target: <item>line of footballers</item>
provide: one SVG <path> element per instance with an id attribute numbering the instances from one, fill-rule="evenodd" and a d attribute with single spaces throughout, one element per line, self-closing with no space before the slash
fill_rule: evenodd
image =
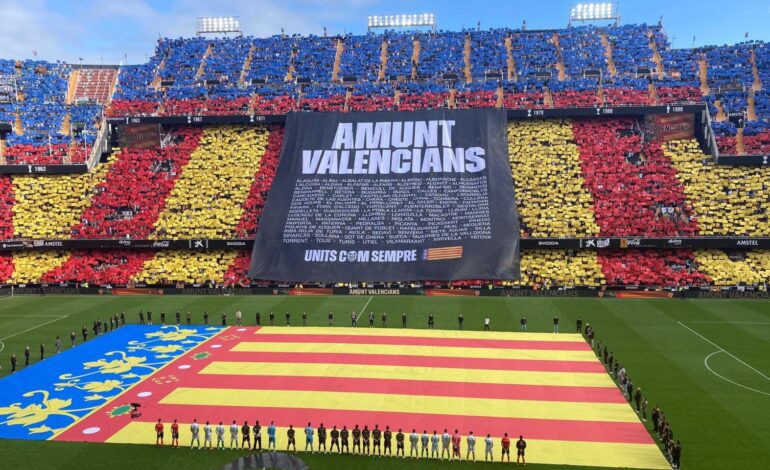
<path id="1" fill-rule="evenodd" d="M 315 430 L 309 422 L 304 431 L 306 452 L 333 452 L 365 455 L 392 456 L 392 443 L 394 435 L 387 425 L 383 432 L 377 424 L 371 431 L 366 424 L 362 429 L 357 425 L 350 431 L 345 425 L 339 430 L 336 425 L 329 431 L 322 423 Z M 425 457 L 438 459 L 461 460 L 461 449 L 462 438 L 457 428 L 451 436 L 446 428 L 440 436 L 435 429 L 431 436 L 425 429 L 420 436 L 414 428 L 408 437 L 411 458 Z M 225 449 L 226 429 L 222 421 L 214 427 L 208 420 L 201 427 L 195 419 L 190 427 L 191 437 L 190 449 Z M 241 427 L 234 420 L 229 427 L 229 448 L 262 451 L 262 427 L 258 420 L 251 428 L 246 421 Z M 466 460 L 476 461 L 476 438 L 472 430 L 466 437 Z M 488 433 L 484 439 L 484 461 L 494 462 L 494 440 Z M 395 456 L 405 458 L 405 443 L 407 436 L 399 429 L 395 435 L 396 447 Z M 276 451 L 276 427 L 272 421 L 266 429 L 267 439 L 266 450 Z M 516 462 L 526 465 L 525 454 L 527 443 L 521 435 L 515 443 L 517 454 Z M 501 441 L 501 461 L 510 461 L 511 440 L 506 432 Z M 287 431 L 287 451 L 296 451 L 296 430 L 291 424 Z M 155 426 L 157 447 L 164 447 L 164 425 L 159 418 Z M 175 419 L 171 425 L 172 447 L 179 448 L 179 425 Z M 327 432 L 330 443 L 327 451 Z M 352 436 L 352 451 L 349 445 Z M 202 429 L 203 445 L 200 438 Z M 216 446 L 213 440 L 216 434 Z M 317 448 L 314 442 L 317 437 Z"/>

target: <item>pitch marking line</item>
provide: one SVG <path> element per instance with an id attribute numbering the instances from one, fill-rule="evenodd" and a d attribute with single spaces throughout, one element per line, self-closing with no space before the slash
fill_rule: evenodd
<path id="1" fill-rule="evenodd" d="M 1 338 L 0 337 L 0 341 L 6 340 L 15 337 L 19 335 L 36 329 L 41 327 L 68 317 L 68 315 L 61 315 L 54 319 L 36 326 L 27 329 L 5 337 Z"/>
<path id="2" fill-rule="evenodd" d="M 356 324 L 357 324 L 360 318 L 360 317 L 364 312 L 364 311 L 367 307 L 373 298 L 373 296 L 370 296 L 367 302 L 356 317 Z"/>
<path id="3" fill-rule="evenodd" d="M 741 387 L 745 389 L 769 396 L 770 396 L 770 393 L 748 387 L 728 379 L 717 373 L 709 366 L 708 362 L 710 358 L 719 353 L 725 353 L 740 363 L 752 370 L 766 380 L 770 381 L 770 377 L 748 364 L 744 361 L 707 338 L 693 329 L 689 327 L 680 321 L 678 323 L 683 327 L 718 349 L 718 350 L 708 355 L 704 360 L 704 364 L 709 371 L 716 376 L 728 382 Z"/>

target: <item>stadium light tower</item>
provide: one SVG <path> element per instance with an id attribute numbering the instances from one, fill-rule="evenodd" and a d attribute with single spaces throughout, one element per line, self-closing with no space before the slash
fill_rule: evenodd
<path id="1" fill-rule="evenodd" d="M 616 26 L 620 20 L 619 10 L 617 2 L 603 2 L 601 3 L 578 3 L 571 9 L 569 19 L 569 27 L 575 22 L 615 21 Z"/>
<path id="2" fill-rule="evenodd" d="M 199 17 L 196 21 L 196 35 L 209 34 L 221 34 L 234 33 L 242 35 L 240 21 L 239 17 Z"/>
<path id="3" fill-rule="evenodd" d="M 431 13 L 426 13 L 422 14 L 381 15 L 368 16 L 368 30 L 379 28 L 401 28 L 424 27 L 430 27 L 434 32 L 436 27 L 435 15 Z"/>

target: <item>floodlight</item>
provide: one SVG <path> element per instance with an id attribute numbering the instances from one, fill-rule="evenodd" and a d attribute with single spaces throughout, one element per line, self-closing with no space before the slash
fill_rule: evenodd
<path id="1" fill-rule="evenodd" d="M 241 33 L 241 27 L 239 17 L 201 17 L 197 19 L 197 24 L 196 33 L 199 34 L 226 33 Z"/>
<path id="2" fill-rule="evenodd" d="M 604 2 L 600 3 L 577 3 L 570 11 L 570 16 L 569 20 L 571 25 L 571 21 L 591 21 L 614 20 L 618 22 L 620 18 L 617 12 L 617 6 L 610 2 Z"/>
<path id="3" fill-rule="evenodd" d="M 425 13 L 426 14 L 411 14 L 389 15 L 376 15 L 368 16 L 367 23 L 369 28 L 379 28 L 383 27 L 387 28 L 404 27 L 417 27 L 426 26 L 435 28 L 435 19 L 434 15 Z"/>

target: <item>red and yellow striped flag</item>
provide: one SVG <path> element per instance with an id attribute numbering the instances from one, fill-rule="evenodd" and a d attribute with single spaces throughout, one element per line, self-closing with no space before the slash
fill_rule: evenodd
<path id="1" fill-rule="evenodd" d="M 177 418 L 182 425 L 182 443 L 190 443 L 189 425 L 195 418 L 199 422 L 253 424 L 257 419 L 265 429 L 272 420 L 278 427 L 278 449 L 285 449 L 288 425 L 302 430 L 309 421 L 315 429 L 322 423 L 327 429 L 368 425 L 409 435 L 414 428 L 418 434 L 458 430 L 463 435 L 462 454 L 464 458 L 467 434 L 474 432 L 479 459 L 483 456 L 485 435 L 494 436 L 495 458 L 499 457 L 500 439 L 505 432 L 515 441 L 521 434 L 528 442 L 527 461 L 537 463 L 614 467 L 666 469 L 670 467 L 637 416 L 580 335 L 429 330 L 332 328 L 231 327 L 155 374 L 106 407 L 105 412 L 121 402 L 141 402 L 142 417 L 132 420 L 126 416 L 111 419 L 107 412 L 95 413 L 56 438 L 60 440 L 94 440 L 119 443 L 154 443 L 153 423 L 159 418 L 167 422 Z M 95 428 L 110 430 L 93 438 L 83 431 Z"/>
<path id="2" fill-rule="evenodd" d="M 434 248 L 423 249 L 423 260 L 430 261 L 452 259 L 458 259 L 462 258 L 463 252 L 463 246 L 452 246 L 448 247 Z"/>

